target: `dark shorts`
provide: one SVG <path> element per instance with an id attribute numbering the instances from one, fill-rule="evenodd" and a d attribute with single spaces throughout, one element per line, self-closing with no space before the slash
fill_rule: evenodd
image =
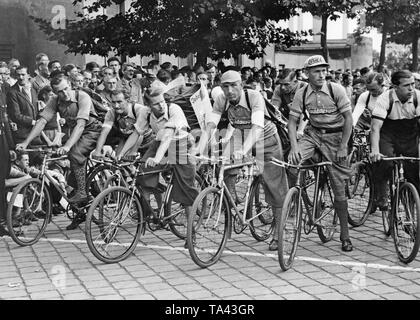
<path id="1" fill-rule="evenodd" d="M 91 152 L 96 148 L 96 144 L 98 139 L 100 135 L 100 130 L 93 130 L 85 129 L 82 134 L 80 138 L 73 146 L 68 153 L 68 157 L 72 165 L 81 166 L 85 164 Z"/>
<path id="2" fill-rule="evenodd" d="M 173 182 L 172 199 L 177 202 L 187 206 L 191 206 L 198 194 L 199 190 L 194 187 L 196 169 L 193 161 L 188 161 L 185 164 L 183 160 L 182 164 L 172 162 L 168 165 L 160 165 L 153 168 L 144 168 L 143 172 L 153 171 L 164 168 L 173 169 Z M 146 188 L 157 188 L 159 181 L 159 174 L 151 174 L 149 175 L 141 176 L 137 177 L 137 183 Z M 142 158 L 144 161 L 151 157 L 154 157 L 160 144 L 160 141 L 154 141 L 145 153 Z M 171 156 L 180 159 L 190 158 L 183 152 L 179 153 Z M 187 142 L 181 140 L 176 143 L 181 147 L 177 150 L 184 150 L 183 147 Z M 168 151 L 170 153 L 175 149 L 170 147 Z"/>

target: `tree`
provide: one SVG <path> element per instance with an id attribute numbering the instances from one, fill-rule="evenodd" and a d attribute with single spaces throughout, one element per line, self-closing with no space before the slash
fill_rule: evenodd
<path id="1" fill-rule="evenodd" d="M 401 13 L 410 10 L 410 0 L 363 0 L 363 3 L 366 9 L 365 17 L 366 27 L 360 28 L 359 33 L 364 33 L 369 32 L 372 28 L 376 28 L 382 33 L 381 48 L 379 62 L 379 67 L 384 66 L 386 55 L 386 45 L 391 39 L 391 35 L 394 34 L 400 30 L 403 19 Z M 398 20 L 401 23 L 398 25 Z"/>
<path id="2" fill-rule="evenodd" d="M 184 58 L 190 53 L 196 53 L 198 62 L 205 63 L 207 56 L 213 59 L 228 58 L 242 54 L 246 54 L 251 58 L 261 57 L 267 45 L 271 43 L 279 43 L 287 47 L 300 44 L 305 41 L 301 36 L 306 36 L 308 32 L 295 32 L 279 27 L 275 21 L 288 18 L 296 13 L 296 7 L 294 1 L 244 0 L 206 0 L 202 1 L 186 0 L 133 0 L 128 11 L 111 17 L 104 15 L 98 15 L 93 18 L 88 15 L 78 14 L 78 20 L 67 21 L 65 30 L 54 30 L 47 20 L 33 18 L 48 36 L 49 40 L 54 40 L 69 47 L 66 52 L 98 54 L 105 57 L 110 51 L 131 56 L 139 54 L 146 56 L 155 53 L 173 54 Z M 89 13 L 97 12 L 102 8 L 107 8 L 114 3 L 119 3 L 123 0 L 97 0 L 91 5 L 83 7 Z M 73 5 L 77 4 L 83 0 L 74 0 Z"/>
<path id="3" fill-rule="evenodd" d="M 317 16 L 321 17 L 322 22 L 321 27 L 321 41 L 322 55 L 328 63 L 329 57 L 327 42 L 327 28 L 328 20 L 335 20 L 339 17 L 339 13 L 344 13 L 350 18 L 354 18 L 357 14 L 355 8 L 360 7 L 362 3 L 362 0 L 300 0 L 298 5 L 302 10 L 302 12 L 310 12 L 313 16 Z"/>
<path id="4" fill-rule="evenodd" d="M 418 0 L 406 0 L 404 4 L 401 5 L 396 15 L 394 15 L 395 27 L 390 34 L 390 40 L 398 44 L 411 45 L 412 62 L 410 66 L 410 70 L 416 72 L 418 71 L 418 50 L 420 31 L 420 4 Z"/>

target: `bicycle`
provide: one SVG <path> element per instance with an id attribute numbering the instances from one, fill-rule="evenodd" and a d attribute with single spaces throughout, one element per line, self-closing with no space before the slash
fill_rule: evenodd
<path id="1" fill-rule="evenodd" d="M 394 161 L 392 176 L 389 182 L 390 190 L 390 206 L 388 211 L 383 211 L 383 219 L 384 229 L 389 229 L 393 239 L 397 255 L 400 261 L 407 264 L 414 260 L 418 252 L 420 244 L 420 239 L 418 236 L 420 233 L 420 199 L 417 188 L 411 183 L 406 180 L 404 176 L 404 167 L 403 163 L 406 161 L 420 161 L 420 158 L 412 157 L 399 156 L 397 157 L 388 157 L 381 159 L 384 161 Z"/>
<path id="2" fill-rule="evenodd" d="M 369 148 L 368 137 L 369 131 L 359 130 L 355 130 L 353 137 L 353 148 L 349 155 L 351 168 L 352 172 L 349 180 L 347 180 L 346 187 L 346 191 L 348 199 L 348 206 L 349 210 L 348 220 L 349 224 L 355 227 L 363 225 L 367 219 L 372 209 L 374 200 L 374 188 L 372 171 L 369 159 Z"/>
<path id="3" fill-rule="evenodd" d="M 67 156 L 58 155 L 53 147 L 44 149 L 40 148 L 38 149 L 27 149 L 21 150 L 30 153 L 38 153 L 42 155 L 43 159 L 39 177 L 26 180 L 14 188 L 6 213 L 7 226 L 12 239 L 18 244 L 22 246 L 28 246 L 37 243 L 44 233 L 48 224 L 52 218 L 52 200 L 49 188 L 55 188 L 56 190 L 65 201 L 69 202 L 69 196 L 66 191 L 65 186 L 61 186 L 47 171 L 48 163 L 57 161 L 67 159 Z M 78 203 L 72 204 L 68 204 L 69 208 L 75 214 L 84 212 L 91 202 L 88 201 L 83 204 Z M 17 209 L 16 203 L 21 209 Z"/>
<path id="4" fill-rule="evenodd" d="M 193 204 L 188 220 L 187 233 L 187 244 L 190 255 L 193 261 L 202 268 L 206 268 L 216 263 L 220 258 L 227 243 L 227 239 L 231 237 L 232 227 L 237 234 L 242 233 L 249 225 L 252 236 L 258 241 L 266 240 L 272 233 L 274 225 L 274 218 L 271 208 L 260 193 L 263 182 L 262 175 L 256 175 L 256 160 L 235 164 L 227 165 L 227 159 L 223 157 L 212 158 L 198 157 L 201 161 L 206 161 L 211 164 L 213 173 L 210 185 L 200 192 Z M 223 180 L 225 170 L 247 167 L 245 203 L 242 210 L 238 206 Z"/>
<path id="5" fill-rule="evenodd" d="M 187 222 L 184 206 L 174 202 L 172 197 L 173 181 L 173 169 L 169 167 L 143 172 L 142 167 L 143 161 L 138 157 L 131 163 L 135 168 L 130 176 L 131 181 L 127 181 L 123 175 L 120 176 L 122 183 L 103 190 L 93 201 L 87 214 L 85 233 L 88 246 L 95 257 L 106 263 L 114 263 L 124 260 L 134 251 L 141 235 L 145 233 L 146 225 L 152 231 L 169 228 L 179 239 L 185 239 Z M 157 212 L 144 197 L 144 188 L 136 183 L 136 177 L 150 175 L 153 174 L 162 174 L 166 183 L 162 205 Z M 196 185 L 200 183 L 196 175 Z"/>
<path id="6" fill-rule="evenodd" d="M 303 164 L 295 165 L 282 161 L 273 158 L 271 162 L 286 169 L 294 168 L 297 172 L 297 184 L 287 192 L 282 209 L 282 214 L 278 226 L 278 256 L 280 265 L 283 271 L 290 269 L 293 263 L 297 250 L 297 246 L 301 236 L 302 222 L 305 235 L 310 233 L 316 228 L 320 240 L 325 243 L 331 240 L 335 232 L 338 218 L 333 207 L 333 198 L 332 189 L 328 177 L 327 166 L 331 166 L 332 162 L 323 162 L 305 165 Z M 308 189 L 314 187 L 314 194 L 312 199 L 309 198 Z M 314 170 L 314 176 L 304 174 L 308 170 Z M 305 208 L 305 214 L 303 214 L 303 208 Z"/>

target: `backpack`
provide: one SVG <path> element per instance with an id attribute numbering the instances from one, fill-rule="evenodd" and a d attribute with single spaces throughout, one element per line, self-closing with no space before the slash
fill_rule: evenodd
<path id="1" fill-rule="evenodd" d="M 118 125 L 118 121 L 124 117 L 121 117 L 116 114 L 115 115 L 113 126 L 113 128 L 121 135 L 126 136 L 128 137 L 131 133 L 126 134 L 122 132 L 121 128 Z M 136 105 L 133 102 L 132 105 L 132 112 L 136 120 L 136 115 L 134 106 Z"/>
<path id="2" fill-rule="evenodd" d="M 83 88 L 79 89 L 81 90 L 87 94 L 88 94 L 91 99 L 96 115 L 92 114 L 91 115 L 98 120 L 103 123 L 105 118 L 105 116 L 108 110 L 104 105 L 106 102 L 99 94 L 92 90 L 87 88 Z M 78 98 L 78 90 L 76 90 L 76 94 Z"/>
<path id="3" fill-rule="evenodd" d="M 283 155 L 287 155 L 291 147 L 290 142 L 287 131 L 287 121 L 282 119 L 283 117 L 281 113 L 277 110 L 275 106 L 271 104 L 268 100 L 264 98 L 265 104 L 266 109 L 269 115 L 265 115 L 265 119 L 270 120 L 276 127 L 278 134 L 280 138 L 283 152 Z M 246 89 L 244 89 L 247 104 L 250 109 L 250 103 L 248 93 Z"/>

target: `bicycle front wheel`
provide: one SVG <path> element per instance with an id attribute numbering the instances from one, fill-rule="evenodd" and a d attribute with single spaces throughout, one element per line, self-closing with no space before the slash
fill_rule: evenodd
<path id="1" fill-rule="evenodd" d="M 216 263 L 222 254 L 227 241 L 230 236 L 232 226 L 230 210 L 226 199 L 221 197 L 221 193 L 220 189 L 213 187 L 208 187 L 201 192 L 195 200 L 188 220 L 187 237 L 187 245 L 192 259 L 199 267 L 206 268 Z"/>
<path id="2" fill-rule="evenodd" d="M 420 199 L 417 190 L 413 184 L 406 182 L 401 185 L 398 195 L 398 203 L 394 203 L 391 221 L 391 230 L 393 237 L 395 247 L 399 260 L 405 263 L 408 263 L 414 260 L 418 252 L 420 241 L 419 237 L 420 233 L 420 226 L 419 222 L 420 216 Z"/>
<path id="3" fill-rule="evenodd" d="M 368 167 L 365 163 L 359 163 L 354 166 L 352 174 L 348 182 L 349 193 L 348 208 L 349 215 L 348 216 L 348 223 L 354 227 L 356 227 L 363 225 L 367 219 L 373 205 L 373 182 L 371 172 Z"/>
<path id="4" fill-rule="evenodd" d="M 101 164 L 93 167 L 90 171 L 87 176 L 86 181 L 86 187 L 88 194 L 94 197 L 98 196 L 100 192 L 106 189 L 108 179 L 114 175 L 110 166 L 105 164 Z"/>
<path id="5" fill-rule="evenodd" d="M 26 181 L 17 186 L 14 190 L 8 205 L 6 216 L 7 226 L 12 239 L 18 244 L 22 246 L 28 246 L 37 243 L 43 234 L 51 218 L 51 212 L 52 206 L 50 194 L 45 184 L 42 189 L 42 182 L 38 179 L 33 178 Z"/>
<path id="6" fill-rule="evenodd" d="M 296 253 L 300 235 L 302 222 L 302 210 L 298 188 L 294 187 L 287 192 L 282 209 L 282 213 L 279 221 L 276 227 L 278 228 L 278 256 L 280 265 L 283 271 L 290 269 L 293 263 Z"/>
<path id="7" fill-rule="evenodd" d="M 315 218 L 317 221 L 317 232 L 321 241 L 325 243 L 331 240 L 335 232 L 336 227 L 338 218 L 335 212 L 334 207 L 334 202 L 332 193 L 332 189 L 329 183 L 328 177 L 325 176 L 320 183 L 319 188 L 318 197 L 316 202 L 317 206 L 315 212 Z"/>
<path id="8" fill-rule="evenodd" d="M 250 230 L 253 237 L 258 241 L 263 241 L 267 239 L 271 236 L 274 226 L 274 218 L 271 206 L 265 201 L 265 196 L 263 187 L 263 183 L 262 179 L 258 178 L 256 179 L 251 187 L 250 198 L 247 211 L 247 216 L 251 219 L 249 222 Z"/>
<path id="9" fill-rule="evenodd" d="M 85 234 L 88 246 L 91 251 L 96 258 L 106 263 L 115 263 L 124 260 L 133 252 L 144 229 L 143 211 L 139 199 L 131 190 L 121 187 L 112 187 L 101 192 L 94 200 L 87 214 L 86 221 Z"/>

